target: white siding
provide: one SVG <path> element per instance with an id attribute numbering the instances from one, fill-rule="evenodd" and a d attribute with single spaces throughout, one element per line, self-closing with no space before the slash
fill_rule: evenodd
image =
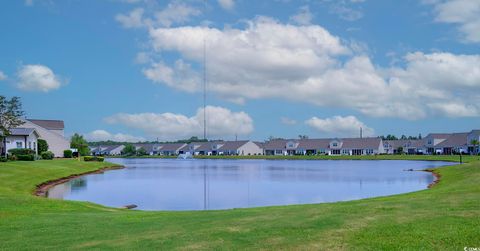
<path id="1" fill-rule="evenodd" d="M 70 149 L 70 144 L 69 140 L 65 139 L 64 137 L 57 133 L 44 128 L 33 123 L 28 121 L 24 121 L 26 122 L 22 125 L 22 127 L 27 128 L 33 128 L 37 131 L 40 136 L 40 138 L 46 140 L 49 146 L 49 151 L 53 152 L 56 158 L 57 157 L 63 157 L 63 151 L 69 149 Z"/>
<path id="2" fill-rule="evenodd" d="M 258 146 L 258 145 L 251 141 L 249 141 L 246 143 L 238 149 L 238 154 L 241 155 L 259 155 L 263 153 L 263 149 Z"/>

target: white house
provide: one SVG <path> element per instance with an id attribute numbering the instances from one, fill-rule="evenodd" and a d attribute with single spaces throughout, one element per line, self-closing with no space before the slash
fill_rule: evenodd
<path id="1" fill-rule="evenodd" d="M 49 146 L 49 151 L 53 152 L 55 157 L 63 157 L 63 151 L 69 149 L 70 149 L 70 142 L 64 136 L 64 122 L 60 120 L 38 120 L 28 119 L 23 121 L 25 123 L 20 126 L 23 128 L 33 128 L 38 134 L 40 139 L 46 140 Z"/>
<path id="2" fill-rule="evenodd" d="M 1 150 L 3 155 L 11 149 L 16 149 L 20 148 L 23 149 L 27 148 L 35 151 L 36 154 L 38 154 L 37 143 L 39 136 L 38 132 L 33 128 L 15 128 L 10 130 L 10 135 L 3 138 L 3 146 Z"/>

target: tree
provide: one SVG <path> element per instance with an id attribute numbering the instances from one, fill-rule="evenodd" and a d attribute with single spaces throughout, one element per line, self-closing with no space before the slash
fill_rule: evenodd
<path id="1" fill-rule="evenodd" d="M 479 152 L 478 147 L 480 144 L 479 140 L 478 139 L 474 139 L 470 142 L 472 146 L 473 144 L 474 150 L 474 151 L 477 155 Z"/>
<path id="2" fill-rule="evenodd" d="M 408 138 L 404 135 L 402 135 L 400 139 L 402 140 L 406 140 Z"/>
<path id="3" fill-rule="evenodd" d="M 136 151 L 136 155 L 140 156 L 144 156 L 148 154 L 146 150 L 142 147 Z"/>
<path id="4" fill-rule="evenodd" d="M 299 139 L 307 139 L 310 138 L 306 135 L 298 135 Z"/>
<path id="5" fill-rule="evenodd" d="M 22 105 L 19 97 L 13 97 L 9 100 L 4 96 L 0 96 L 0 139 L 10 134 L 10 129 L 18 127 L 25 122 L 20 119 L 24 115 L 24 111 L 22 109 Z"/>
<path id="6" fill-rule="evenodd" d="M 42 139 L 38 139 L 37 144 L 38 149 L 38 153 L 42 153 L 43 152 L 48 151 L 49 147 L 49 146 L 46 140 Z"/>
<path id="7" fill-rule="evenodd" d="M 90 151 L 88 147 L 87 141 L 83 138 L 83 136 L 77 133 L 75 133 L 71 138 L 70 148 L 76 148 L 81 156 L 85 156 L 90 154 Z"/>
<path id="8" fill-rule="evenodd" d="M 131 156 L 136 154 L 136 150 L 135 146 L 134 146 L 131 144 L 126 144 L 123 150 L 122 149 L 122 154 L 124 155 Z"/>

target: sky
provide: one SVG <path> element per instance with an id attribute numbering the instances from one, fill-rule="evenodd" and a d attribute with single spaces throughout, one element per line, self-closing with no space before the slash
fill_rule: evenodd
<path id="1" fill-rule="evenodd" d="M 480 128 L 480 10 L 480 0 L 337 0 L 258 0 L 172 0 L 168 1 L 140 0 L 103 0 L 91 1 L 69 0 L 0 1 L 0 95 L 21 97 L 27 118 L 65 120 L 66 134 L 80 133 L 90 140 L 138 141 L 143 140 L 174 140 L 196 136 L 203 137 L 203 83 L 206 76 L 207 90 L 207 135 L 209 139 L 243 139 L 264 140 L 270 137 L 297 138 L 299 134 L 311 137 L 357 137 L 362 127 L 364 136 L 395 135 L 425 135 L 431 132 L 462 132 Z"/>

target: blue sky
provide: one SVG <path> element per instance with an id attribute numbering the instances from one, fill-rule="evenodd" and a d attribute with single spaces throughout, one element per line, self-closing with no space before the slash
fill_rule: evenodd
<path id="1" fill-rule="evenodd" d="M 202 92 L 203 41 L 206 41 L 207 55 L 208 102 L 207 115 L 209 138 L 247 138 L 262 140 L 270 137 L 296 137 L 300 134 L 312 137 L 356 136 L 361 126 L 367 135 L 401 134 L 414 135 L 436 132 L 468 131 L 480 126 L 480 2 L 464 0 L 382 1 L 364 0 L 268 1 L 226 0 L 187 1 L 120 0 L 83 1 L 28 0 L 24 1 L 1 1 L 0 6 L 0 94 L 8 96 L 21 96 L 28 118 L 61 119 L 65 121 L 67 135 L 78 131 L 91 140 L 168 140 L 202 135 Z"/>

